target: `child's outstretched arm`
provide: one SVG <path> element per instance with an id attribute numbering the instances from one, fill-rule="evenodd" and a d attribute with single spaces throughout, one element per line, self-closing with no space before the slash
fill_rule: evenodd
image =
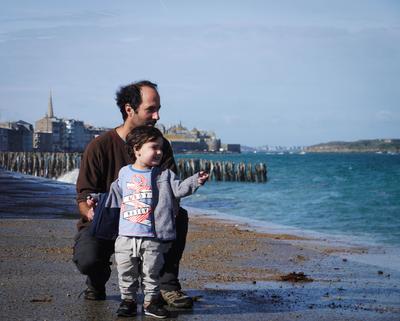
<path id="1" fill-rule="evenodd" d="M 176 198 L 180 198 L 191 195 L 198 189 L 198 187 L 204 184 L 208 177 L 208 173 L 204 172 L 200 172 L 193 175 L 189 177 L 182 181 L 180 181 L 178 176 L 171 171 L 169 172 L 170 178 L 170 185 L 174 195 Z"/>

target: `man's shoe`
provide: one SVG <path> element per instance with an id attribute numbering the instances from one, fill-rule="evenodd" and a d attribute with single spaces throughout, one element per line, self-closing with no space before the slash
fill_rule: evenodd
<path id="1" fill-rule="evenodd" d="M 157 318 L 163 319 L 168 317 L 169 316 L 169 312 L 159 303 L 161 302 L 150 302 L 148 306 L 146 307 L 144 307 L 144 311 L 145 315 L 151 316 Z"/>
<path id="2" fill-rule="evenodd" d="M 167 304 L 172 307 L 177 308 L 192 308 L 193 306 L 193 299 L 180 290 L 172 291 L 161 290 L 161 293 L 162 297 Z"/>
<path id="3" fill-rule="evenodd" d="M 137 312 L 137 305 L 136 301 L 132 300 L 124 299 L 120 304 L 120 305 L 117 311 L 117 315 L 120 317 L 131 317 L 136 316 Z"/>
<path id="4" fill-rule="evenodd" d="M 93 289 L 87 288 L 84 292 L 84 299 L 87 300 L 91 300 L 95 301 L 106 300 L 106 295 L 105 291 L 97 291 Z"/>

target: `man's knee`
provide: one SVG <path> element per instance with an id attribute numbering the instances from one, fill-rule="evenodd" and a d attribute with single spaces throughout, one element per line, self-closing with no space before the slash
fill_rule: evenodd
<path id="1" fill-rule="evenodd" d="M 102 250 L 101 245 L 96 239 L 90 235 L 89 230 L 86 228 L 78 232 L 75 239 L 74 251 L 73 256 L 73 261 L 81 273 L 87 275 L 99 268 L 101 265 L 108 264 L 108 262 L 102 262 L 109 260 L 107 258 L 103 257 L 106 249 Z"/>
<path id="2" fill-rule="evenodd" d="M 80 253 L 80 255 L 75 253 L 73 257 L 73 261 L 77 267 L 80 272 L 85 275 L 91 274 L 91 272 L 96 270 L 97 269 L 99 265 L 99 261 L 93 253 L 87 252 L 86 256 L 84 253 Z"/>

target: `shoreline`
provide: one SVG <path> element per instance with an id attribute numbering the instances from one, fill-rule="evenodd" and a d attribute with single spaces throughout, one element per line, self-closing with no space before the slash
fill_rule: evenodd
<path id="1" fill-rule="evenodd" d="M 279 247 L 283 246 L 302 253 L 289 261 L 295 264 L 276 265 L 281 268 L 275 270 L 269 275 L 264 273 L 258 274 L 253 271 L 254 278 L 267 281 L 280 281 L 282 276 L 289 271 L 294 271 L 305 264 L 296 265 L 297 263 L 307 261 L 306 257 L 303 253 L 307 253 L 312 257 L 321 255 L 330 257 L 343 262 L 360 263 L 366 263 L 371 269 L 384 270 L 395 273 L 400 272 L 397 265 L 383 265 L 373 260 L 373 256 L 377 254 L 381 255 L 385 249 L 350 243 L 346 240 L 345 242 L 338 242 L 338 240 L 326 239 L 327 235 L 315 237 L 314 233 L 309 234 L 307 233 L 296 234 L 297 230 L 293 229 L 269 228 L 265 226 L 258 228 L 249 224 L 245 221 L 239 222 L 228 217 L 224 218 L 211 216 L 198 213 L 190 215 L 191 232 L 188 236 L 188 241 L 208 243 L 201 239 L 205 235 L 213 241 L 203 248 L 212 247 L 209 251 L 204 249 L 201 251 L 206 257 L 213 256 L 214 252 L 218 258 L 218 262 L 227 261 L 233 261 L 235 256 L 232 252 L 236 251 L 243 257 L 249 257 L 259 255 L 258 248 L 262 249 L 266 247 Z M 192 258 L 202 259 L 201 255 L 194 254 L 195 251 L 189 247 L 185 252 L 183 260 L 183 264 L 189 263 L 188 266 L 192 268 L 196 266 L 193 262 Z M 236 239 L 251 240 L 251 243 L 243 244 L 243 240 L 230 243 Z M 236 276 L 234 279 L 241 282 L 249 279 Z M 268 260 L 271 261 L 271 254 L 268 252 Z M 229 241 L 223 239 L 229 237 Z M 244 271 L 247 266 L 243 266 Z M 275 261 L 278 258 L 273 257 Z M 255 266 L 250 264 L 251 268 Z M 188 261 L 185 257 L 189 257 Z M 219 248 L 224 250 L 219 251 Z M 223 277 L 222 280 L 226 281 Z"/>
<path id="2" fill-rule="evenodd" d="M 249 229 L 261 232 L 268 233 L 272 232 L 281 234 L 289 233 L 308 238 L 320 240 L 327 240 L 331 243 L 338 243 L 345 247 L 347 244 L 351 247 L 356 246 L 373 248 L 375 252 L 382 252 L 389 251 L 393 255 L 400 255 L 400 244 L 389 243 L 371 240 L 372 235 L 366 234 L 362 236 L 358 235 L 356 236 L 347 234 L 339 231 L 327 232 L 321 232 L 313 230 L 308 230 L 304 228 L 285 225 L 268 221 L 252 219 L 211 210 L 187 206 L 183 200 L 183 207 L 188 209 L 191 215 L 198 215 L 235 222 L 239 225 L 244 225 Z M 78 168 L 56 179 L 50 179 L 23 174 L 18 172 L 6 171 L 0 168 L 0 170 L 7 179 L 4 184 L 9 182 L 13 184 L 20 178 L 30 180 L 29 185 L 33 186 L 36 183 L 40 182 L 48 185 L 48 195 L 51 195 L 50 190 L 58 189 L 55 195 L 58 197 L 65 192 L 67 192 L 61 200 L 65 202 L 68 197 L 68 212 L 57 209 L 57 215 L 52 212 L 48 212 L 49 217 L 56 218 L 73 218 L 79 216 L 76 210 L 75 197 L 75 184 L 70 182 L 77 179 Z M 20 213 L 16 213 L 8 216 L 11 218 L 26 214 Z M 0 207 L 0 218 L 6 216 Z M 396 269 L 400 271 L 400 260 L 396 264 Z M 23 218 L 36 218 L 30 214 Z M 66 186 L 71 191 L 65 191 Z M 41 218 L 46 218 L 46 215 L 42 215 Z M 25 186 L 21 188 L 28 190 Z M 8 191 L 3 192 L 8 193 Z"/>
<path id="3" fill-rule="evenodd" d="M 1 185 L 0 189 L 2 196 L 0 196 L 3 206 L 0 210 L 0 218 L 20 218 L 28 219 L 45 218 L 60 219 L 64 218 L 73 219 L 78 216 L 75 201 L 75 185 L 57 180 L 51 180 L 9 171 L 2 171 L 0 178 Z M 341 235 L 322 233 L 264 221 L 250 219 L 219 212 L 190 207 L 182 204 L 190 213 L 189 217 L 205 217 L 230 222 L 245 230 L 269 234 L 288 234 L 302 237 L 309 240 L 302 246 L 315 247 L 335 247 L 346 253 L 352 248 L 364 248 L 358 253 L 353 253 L 351 259 L 362 263 L 374 264 L 383 269 L 393 269 L 400 272 L 400 246 L 367 242 L 363 239 Z M 12 186 L 10 191 L 6 186 Z M 67 204 L 60 207 L 59 204 Z"/>
<path id="4" fill-rule="evenodd" d="M 217 219 L 204 215 L 191 215 L 187 243 L 181 266 L 180 277 L 183 288 L 196 299 L 194 310 L 190 313 L 172 310 L 174 320 L 291 320 L 336 320 L 340 319 L 363 320 L 398 320 L 400 313 L 400 274 L 395 271 L 352 261 L 349 257 L 362 249 L 348 249 L 306 246 L 312 240 L 290 234 L 260 233 L 226 220 Z M 1 257 L 0 279 L 3 308 L 0 314 L 0 318 L 6 320 L 114 320 L 119 301 L 115 263 L 112 267 L 112 276 L 107 285 L 107 300 L 100 302 L 86 302 L 78 295 L 84 288 L 85 277 L 81 275 L 71 261 L 73 239 L 76 220 L 64 219 L 0 219 L 1 237 Z"/>
<path id="5" fill-rule="evenodd" d="M 371 264 L 383 268 L 393 269 L 400 272 L 400 247 L 397 245 L 383 243 L 379 243 L 356 236 L 352 236 L 341 234 L 332 234 L 303 229 L 279 224 L 267 221 L 263 221 L 231 215 L 214 211 L 209 211 L 183 205 L 189 212 L 189 217 L 202 217 L 227 222 L 239 229 L 259 233 L 280 237 L 282 240 L 287 236 L 291 239 L 301 242 L 302 240 L 307 241 L 303 246 L 322 249 L 327 248 L 335 248 L 338 255 L 342 252 L 346 255 L 352 254 L 351 259 L 360 262 Z"/>

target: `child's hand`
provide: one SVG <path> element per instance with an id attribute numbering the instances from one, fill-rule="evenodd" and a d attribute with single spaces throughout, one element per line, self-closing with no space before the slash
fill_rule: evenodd
<path id="1" fill-rule="evenodd" d="M 200 171 L 198 175 L 198 182 L 201 186 L 202 185 L 208 180 L 209 176 L 209 174 L 208 173 L 204 171 Z"/>

